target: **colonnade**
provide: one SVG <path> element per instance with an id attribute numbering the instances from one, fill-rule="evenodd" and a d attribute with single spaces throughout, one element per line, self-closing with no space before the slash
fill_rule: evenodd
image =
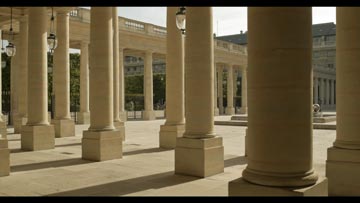
<path id="1" fill-rule="evenodd" d="M 319 176 L 313 168 L 312 129 L 312 117 L 313 91 L 312 62 L 312 37 L 311 33 L 312 13 L 311 8 L 300 7 L 296 8 L 281 7 L 255 8 L 250 7 L 248 11 L 248 58 L 249 68 L 242 68 L 244 88 L 248 102 L 243 101 L 245 112 L 248 108 L 248 118 L 247 165 L 240 178 L 229 183 L 229 195 L 292 195 L 296 196 L 319 195 L 331 195 L 359 195 L 360 187 L 359 162 L 360 142 L 358 121 L 360 112 L 359 68 L 360 46 L 360 22 L 356 20 L 360 17 L 360 8 L 337 8 L 337 95 L 337 135 L 333 147 L 329 148 L 326 172 L 327 178 Z M 214 132 L 215 92 L 214 41 L 212 33 L 212 7 L 187 7 L 186 18 L 186 39 L 176 30 L 175 23 L 168 22 L 168 38 L 172 43 L 168 44 L 167 71 L 167 119 L 160 132 L 160 142 L 166 147 L 175 147 L 175 173 L 201 177 L 207 177 L 224 171 L 224 149 L 221 137 Z M 83 132 L 82 147 L 82 158 L 90 160 L 100 161 L 122 157 L 122 138 L 120 130 L 113 124 L 119 119 L 121 108 L 113 103 L 120 100 L 114 93 L 114 80 L 122 80 L 113 75 L 118 70 L 114 62 L 118 49 L 114 50 L 113 21 L 113 9 L 108 7 L 96 7 L 91 9 L 89 61 L 89 101 L 83 100 L 82 112 L 91 112 L 89 129 Z M 28 49 L 34 51 L 28 52 L 27 99 L 27 122 L 21 128 L 21 149 L 30 150 L 50 149 L 54 147 L 55 128 L 49 124 L 47 116 L 46 7 L 29 8 L 28 27 Z M 153 51 L 147 50 L 145 57 L 145 89 L 145 113 L 145 117 L 152 118 L 152 69 L 147 67 L 151 66 Z M 228 99 L 233 97 L 233 68 L 228 71 L 227 79 Z M 8 152 L 6 138 L 2 137 L 0 141 L 0 158 L 5 160 Z M 59 110 L 57 118 L 66 120 L 68 111 L 66 101 L 60 100 L 64 107 Z M 222 69 L 220 69 L 217 91 L 222 96 Z M 232 113 L 233 104 L 231 99 L 225 111 Z M 320 93 L 322 97 L 331 102 L 331 94 Z M 173 16 L 177 9 L 168 8 L 168 15 Z M 223 107 L 222 100 L 218 100 L 219 112 Z M 64 54 L 59 53 L 59 59 L 66 61 Z M 82 48 L 86 52 L 88 46 L 85 42 Z M 330 83 L 321 87 L 332 88 Z M 80 66 L 86 68 L 88 64 L 84 63 Z M 65 64 L 62 71 L 68 71 Z M 63 74 L 62 82 L 67 81 Z M 89 109 L 85 108 L 88 101 Z"/>
<path id="2" fill-rule="evenodd" d="M 335 78 L 331 78 L 315 77 L 314 75 L 313 80 L 313 103 L 321 105 L 321 107 L 330 108 L 334 108 L 336 104 L 335 102 L 336 102 L 335 98 L 336 92 L 335 88 L 336 86 L 336 80 Z"/>

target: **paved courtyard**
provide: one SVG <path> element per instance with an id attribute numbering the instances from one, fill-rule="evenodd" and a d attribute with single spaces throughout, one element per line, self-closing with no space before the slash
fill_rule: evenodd
<path id="1" fill-rule="evenodd" d="M 51 150 L 28 152 L 20 150 L 20 134 L 13 134 L 13 128 L 8 128 L 9 146 L 11 150 L 11 175 L 0 179 L 0 196 L 40 196 L 44 195 L 57 196 L 87 196 L 91 195 L 108 196 L 227 196 L 228 182 L 241 176 L 242 171 L 246 165 L 246 159 L 244 155 L 244 145 L 245 127 L 239 126 L 215 126 L 216 133 L 223 137 L 225 160 L 225 168 L 223 173 L 203 179 L 179 175 L 174 175 L 174 150 L 168 150 L 160 149 L 158 145 L 160 125 L 164 124 L 164 120 L 157 120 L 153 121 L 126 121 L 126 140 L 123 144 L 123 159 L 100 162 L 85 161 L 81 159 L 81 143 L 82 131 L 88 128 L 88 125 L 76 125 L 76 137 L 56 138 L 56 148 Z M 321 176 L 325 176 L 325 164 L 327 148 L 331 146 L 336 134 L 336 130 L 314 130 L 313 136 L 314 162 L 315 169 Z M 218 116 L 214 120 L 230 120 L 230 116 Z"/>

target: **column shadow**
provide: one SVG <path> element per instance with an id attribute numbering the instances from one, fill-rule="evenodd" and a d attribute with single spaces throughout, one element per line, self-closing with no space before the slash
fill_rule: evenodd
<path id="1" fill-rule="evenodd" d="M 242 165 L 247 164 L 247 160 L 245 156 L 239 156 L 237 157 L 232 158 L 225 160 L 224 161 L 224 167 L 230 167 L 236 165 Z"/>
<path id="2" fill-rule="evenodd" d="M 136 154 L 149 153 L 153 153 L 167 151 L 174 150 L 172 149 L 156 148 L 149 148 L 147 149 L 135 150 L 133 151 L 123 152 L 123 156 L 136 155 Z"/>
<path id="3" fill-rule="evenodd" d="M 50 194 L 47 196 L 85 196 L 89 195 L 98 196 L 119 196 L 147 190 L 164 188 L 176 185 L 181 184 L 199 179 L 200 178 L 195 177 L 178 175 L 174 174 L 174 170 L 166 172 L 145 176 L 129 179 L 114 182 L 87 187 L 82 188 L 73 190 Z"/>
<path id="4" fill-rule="evenodd" d="M 26 171 L 35 170 L 47 168 L 52 168 L 68 166 L 84 164 L 93 163 L 92 161 L 82 160 L 84 159 L 78 158 L 74 158 L 70 159 L 60 160 L 44 162 L 27 164 L 21 165 L 11 166 L 10 169 L 11 173 L 12 172 Z"/>

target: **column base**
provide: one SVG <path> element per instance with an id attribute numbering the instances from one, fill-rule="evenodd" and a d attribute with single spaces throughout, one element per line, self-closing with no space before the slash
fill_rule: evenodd
<path id="1" fill-rule="evenodd" d="M 27 122 L 27 117 L 22 117 L 18 116 L 14 118 L 13 123 L 14 129 L 14 133 L 21 133 L 21 128 L 24 124 L 25 126 Z"/>
<path id="2" fill-rule="evenodd" d="M 75 124 L 73 120 L 68 119 L 64 119 L 58 120 L 59 119 L 54 119 L 53 118 L 52 123 L 54 126 L 55 132 L 55 136 L 56 138 L 67 137 L 75 136 Z"/>
<path id="3" fill-rule="evenodd" d="M 123 141 L 125 141 L 125 129 L 124 122 L 120 121 L 114 121 L 114 125 L 115 129 L 119 130 L 120 131 L 120 135 L 121 135 Z"/>
<path id="4" fill-rule="evenodd" d="M 360 150 L 343 149 L 335 147 L 328 148 L 326 167 L 326 175 L 329 181 L 329 196 L 360 196 Z"/>
<path id="5" fill-rule="evenodd" d="M 176 140 L 178 137 L 182 137 L 183 134 L 185 130 L 185 126 L 184 124 L 174 125 L 166 125 L 166 124 L 160 126 L 159 139 L 159 144 L 160 148 L 170 149 L 174 149 L 176 146 Z"/>
<path id="6" fill-rule="evenodd" d="M 214 110 L 214 114 L 215 116 L 219 116 L 219 108 L 215 108 Z"/>
<path id="7" fill-rule="evenodd" d="M 119 130 L 113 130 L 111 131 L 83 131 L 82 146 L 82 159 L 94 161 L 102 161 L 122 158 L 122 139 Z"/>
<path id="8" fill-rule="evenodd" d="M 235 113 L 235 108 L 233 107 L 226 107 L 225 112 L 226 115 L 234 115 Z"/>
<path id="9" fill-rule="evenodd" d="M 206 177 L 220 173 L 224 172 L 224 149 L 221 137 L 208 138 L 202 139 L 194 139 L 181 137 L 177 138 L 175 152 L 175 174 L 180 174 L 193 176 L 200 177 Z"/>
<path id="10" fill-rule="evenodd" d="M 1 133 L 0 137 L 0 139 L 2 134 L 2 137 L 6 138 L 7 136 L 7 126 L 5 121 L 0 121 L 0 135 Z"/>
<path id="11" fill-rule="evenodd" d="M 155 120 L 156 118 L 155 111 L 143 111 L 143 120 Z"/>
<path id="12" fill-rule="evenodd" d="M 90 124 L 90 112 L 76 112 L 77 122 L 77 124 Z"/>
<path id="13" fill-rule="evenodd" d="M 0 177 L 4 176 L 8 176 L 10 173 L 10 151 L 8 147 L 8 140 L 3 138 L 0 138 L 0 173 Z"/>
<path id="14" fill-rule="evenodd" d="M 323 177 L 319 177 L 318 181 L 313 185 L 305 187 L 272 187 L 259 185 L 248 182 L 242 178 L 237 179 L 229 182 L 228 188 L 228 192 L 229 196 L 328 196 L 328 191 L 327 189 L 328 185 L 327 178 Z"/>
<path id="15" fill-rule="evenodd" d="M 239 114 L 247 114 L 248 108 L 246 107 L 241 107 L 239 110 Z"/>
<path id="16" fill-rule="evenodd" d="M 127 120 L 127 111 L 120 111 L 119 116 L 121 121 L 126 122 Z"/>
<path id="17" fill-rule="evenodd" d="M 53 125 L 49 125 L 33 126 L 24 125 L 21 129 L 22 129 L 21 136 L 21 148 L 22 150 L 33 151 L 42 150 L 53 149 L 55 146 L 55 132 L 54 127 Z"/>
<path id="18" fill-rule="evenodd" d="M 52 120 L 51 116 L 51 112 L 48 112 L 48 121 L 50 124 Z"/>

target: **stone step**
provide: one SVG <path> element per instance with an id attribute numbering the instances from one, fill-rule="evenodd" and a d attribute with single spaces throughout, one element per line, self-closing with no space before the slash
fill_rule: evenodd
<path id="1" fill-rule="evenodd" d="M 237 120 L 230 120 L 228 121 L 215 121 L 214 124 L 217 125 L 221 125 L 238 126 L 247 126 L 247 121 Z M 331 123 L 333 124 L 318 123 L 314 123 L 313 125 L 313 129 L 319 129 L 332 130 L 336 130 L 336 124 Z"/>

